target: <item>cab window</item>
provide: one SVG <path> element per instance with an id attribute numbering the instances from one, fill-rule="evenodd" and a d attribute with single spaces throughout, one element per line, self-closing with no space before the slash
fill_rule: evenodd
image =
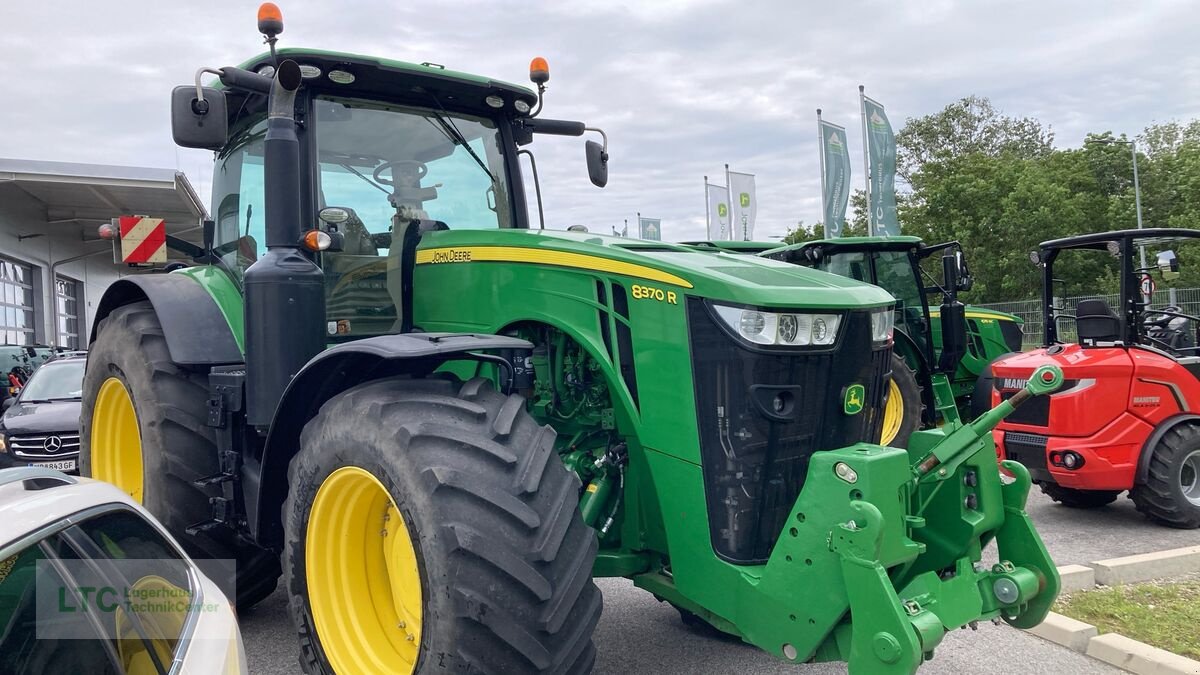
<path id="1" fill-rule="evenodd" d="M 227 147 L 218 156 L 214 177 L 212 202 L 216 226 L 214 242 L 223 261 L 239 275 L 265 252 L 265 195 L 263 147 L 266 130 L 266 119 L 248 122 L 240 133 L 235 133 Z"/>

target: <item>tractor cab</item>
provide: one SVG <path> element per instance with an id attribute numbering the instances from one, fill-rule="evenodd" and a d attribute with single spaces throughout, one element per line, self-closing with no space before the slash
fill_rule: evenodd
<path id="1" fill-rule="evenodd" d="M 1043 271 L 1043 347 L 994 363 L 995 401 L 1012 397 L 1033 369 L 1048 362 L 1060 365 L 1067 381 L 1063 389 L 1003 422 L 994 433 L 1005 457 L 1024 463 L 1047 495 L 1070 507 L 1092 507 L 1110 503 L 1127 489 L 1139 510 L 1155 521 L 1174 527 L 1200 527 L 1200 350 L 1195 345 L 1195 327 L 1200 325 L 1200 317 L 1184 313 L 1174 306 L 1151 305 L 1157 278 L 1169 281 L 1179 276 L 1180 262 L 1174 248 L 1200 239 L 1200 231 L 1174 228 L 1153 228 L 1089 234 L 1044 242 L 1030 257 Z M 1116 276 L 1116 295 L 1098 295 L 1065 302 L 1059 299 L 1057 272 L 1065 261 L 1099 277 Z M 1145 264 L 1147 250 L 1155 252 L 1152 265 Z"/>
<path id="2" fill-rule="evenodd" d="M 300 214 L 312 238 L 309 256 L 323 269 L 328 341 L 337 342 L 406 331 L 412 323 L 404 316 L 419 235 L 438 230 L 530 228 L 519 159 L 535 134 L 584 135 L 584 123 L 536 119 L 549 67 L 536 58 L 530 73 L 540 92 L 491 79 L 453 72 L 433 63 L 414 64 L 306 49 L 282 49 L 251 59 L 237 68 L 219 68 L 220 88 L 178 87 L 174 115 L 176 140 L 185 146 L 214 149 L 217 157 L 213 190 L 215 251 L 238 278 L 268 250 L 266 176 L 269 99 L 267 90 L 281 60 L 298 64 L 303 86 L 295 92 L 293 113 L 298 123 Z M 606 179 L 607 147 L 588 142 L 589 169 L 593 182 L 602 187 Z M 203 116 L 193 112 L 201 98 L 211 107 Z"/>

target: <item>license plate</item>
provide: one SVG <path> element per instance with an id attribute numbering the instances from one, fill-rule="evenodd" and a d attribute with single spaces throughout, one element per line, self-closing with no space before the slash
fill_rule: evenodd
<path id="1" fill-rule="evenodd" d="M 62 471 L 74 471 L 76 468 L 76 460 L 72 459 L 67 460 L 50 462 L 38 462 L 30 465 L 45 468 Z"/>

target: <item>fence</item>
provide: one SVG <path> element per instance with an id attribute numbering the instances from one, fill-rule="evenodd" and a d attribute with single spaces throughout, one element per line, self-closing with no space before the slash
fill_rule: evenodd
<path id="1" fill-rule="evenodd" d="M 977 306 L 1016 315 L 1024 320 L 1022 349 L 1030 349 L 1041 345 L 1043 329 L 1043 315 L 1040 298 L 1031 300 L 982 304 Z M 1167 305 L 1177 305 L 1182 313 L 1200 317 L 1200 288 L 1179 289 L 1171 288 L 1158 290 L 1153 294 L 1151 305 L 1155 307 L 1163 307 Z M 1094 298 L 1102 299 L 1115 310 L 1119 305 L 1117 294 L 1100 294 L 1060 298 L 1056 298 L 1054 305 L 1062 311 L 1073 315 L 1078 302 L 1085 299 Z M 1068 342 L 1076 340 L 1074 320 L 1063 316 L 1058 321 L 1059 339 Z"/>

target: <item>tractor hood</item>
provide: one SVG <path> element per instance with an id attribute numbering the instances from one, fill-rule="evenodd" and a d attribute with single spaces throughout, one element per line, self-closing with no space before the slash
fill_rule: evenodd
<path id="1" fill-rule="evenodd" d="M 892 296 L 880 288 L 850 279 L 773 260 L 721 251 L 710 252 L 665 242 L 656 242 L 578 232 L 509 229 L 505 230 L 453 230 L 428 233 L 423 238 L 417 254 L 417 264 L 479 262 L 529 263 L 599 270 L 644 279 L 647 283 L 682 289 L 686 293 L 723 301 L 763 307 L 844 308 L 871 308 L 894 304 Z"/>

